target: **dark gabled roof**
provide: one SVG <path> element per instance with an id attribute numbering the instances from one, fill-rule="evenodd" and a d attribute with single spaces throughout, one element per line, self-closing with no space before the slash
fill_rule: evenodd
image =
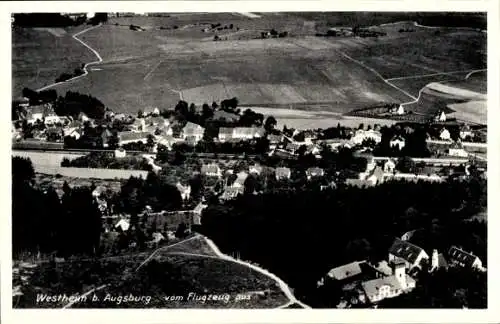
<path id="1" fill-rule="evenodd" d="M 449 251 L 448 254 L 449 259 L 453 262 L 456 262 L 463 265 L 468 267 L 472 267 L 473 264 L 477 257 L 471 253 L 466 252 L 459 248 L 455 246 L 452 246 Z"/>
<path id="2" fill-rule="evenodd" d="M 393 244 L 390 248 L 389 253 L 406 261 L 412 264 L 415 262 L 418 256 L 423 250 L 423 249 L 407 241 L 404 241 L 398 238 L 397 237 Z"/>
<path id="3" fill-rule="evenodd" d="M 361 270 L 360 264 L 364 262 L 365 261 L 358 261 L 350 263 L 332 269 L 328 272 L 328 276 L 336 280 L 342 280 L 353 277 L 362 273 L 362 268 Z"/>

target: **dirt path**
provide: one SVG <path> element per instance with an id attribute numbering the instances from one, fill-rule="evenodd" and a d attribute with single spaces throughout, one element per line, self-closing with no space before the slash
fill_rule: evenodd
<path id="1" fill-rule="evenodd" d="M 267 276 L 276 281 L 282 290 L 290 301 L 290 304 L 294 303 L 298 304 L 304 308 L 309 309 L 311 307 L 303 303 L 296 298 L 293 294 L 291 290 L 285 282 L 281 279 L 275 275 L 264 269 L 250 263 L 236 259 L 222 253 L 215 244 L 214 242 L 206 237 L 204 237 L 207 243 L 212 249 L 217 256 L 221 259 L 240 264 L 248 267 Z M 286 306 L 290 305 L 287 302 Z"/>
<path id="2" fill-rule="evenodd" d="M 90 27 L 79 32 L 73 35 L 72 37 L 77 41 L 93 52 L 96 56 L 98 60 L 96 61 L 90 62 L 85 64 L 83 68 L 83 74 L 61 82 L 57 82 L 43 87 L 36 90 L 37 91 L 42 91 L 53 87 L 57 85 L 73 81 L 85 76 L 89 73 L 87 69 L 88 66 L 101 63 L 103 60 L 99 53 L 94 49 L 80 39 L 79 40 L 78 36 L 96 28 L 100 27 L 102 25 L 95 25 L 97 26 Z"/>

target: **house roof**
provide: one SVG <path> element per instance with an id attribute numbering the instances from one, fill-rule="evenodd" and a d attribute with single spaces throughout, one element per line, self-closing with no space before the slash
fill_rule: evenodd
<path id="1" fill-rule="evenodd" d="M 393 141 L 398 141 L 405 142 L 405 140 L 402 136 L 398 135 L 394 136 L 390 141 L 392 142 Z"/>
<path id="2" fill-rule="evenodd" d="M 438 256 L 438 267 L 441 268 L 446 268 L 448 267 L 448 263 L 445 258 L 443 254 L 444 253 L 439 253 Z"/>
<path id="3" fill-rule="evenodd" d="M 311 167 L 306 170 L 306 174 L 309 175 L 322 175 L 324 174 L 324 170 L 322 168 L 316 167 Z"/>
<path id="4" fill-rule="evenodd" d="M 423 249 L 407 241 L 404 241 L 398 238 L 397 237 L 389 250 L 389 253 L 406 261 L 412 264 L 416 261 L 419 255 L 423 250 Z"/>
<path id="5" fill-rule="evenodd" d="M 201 170 L 202 173 L 218 173 L 220 170 L 219 166 L 217 164 L 213 163 L 211 164 L 206 164 L 202 165 Z"/>
<path id="6" fill-rule="evenodd" d="M 197 124 L 191 122 L 187 122 L 183 129 L 184 135 L 187 136 L 197 135 L 204 132 L 204 128 L 201 126 Z"/>
<path id="7" fill-rule="evenodd" d="M 233 130 L 233 135 L 248 136 L 253 136 L 258 135 L 258 134 L 262 136 L 264 133 L 265 132 L 263 128 L 259 127 L 235 127 Z"/>
<path id="8" fill-rule="evenodd" d="M 285 167 L 279 167 L 275 169 L 275 174 L 278 176 L 286 176 L 290 175 L 291 171 L 289 168 Z"/>
<path id="9" fill-rule="evenodd" d="M 150 133 L 146 132 L 132 132 L 126 131 L 128 132 L 120 132 L 119 131 L 118 136 L 121 141 L 129 141 L 136 140 L 138 141 L 146 139 Z"/>
<path id="10" fill-rule="evenodd" d="M 455 246 L 452 246 L 449 251 L 448 253 L 448 257 L 453 261 L 458 262 L 465 265 L 466 266 L 471 267 L 478 257 L 459 248 Z"/>
<path id="11" fill-rule="evenodd" d="M 233 197 L 239 194 L 243 193 L 243 188 L 239 187 L 234 187 L 230 186 L 232 187 L 226 187 L 223 193 L 222 197 L 225 198 Z"/>
<path id="12" fill-rule="evenodd" d="M 115 228 L 120 228 L 124 231 L 126 231 L 128 230 L 130 225 L 128 221 L 124 219 L 121 219 L 115 226 Z"/>
<path id="13" fill-rule="evenodd" d="M 260 173 L 263 169 L 263 167 L 262 166 L 258 164 L 255 164 L 249 167 L 250 170 L 255 170 Z"/>
<path id="14" fill-rule="evenodd" d="M 154 124 L 155 125 L 160 125 L 164 124 L 167 120 L 160 116 L 148 116 L 150 117 L 146 117 L 145 120 L 146 125 Z"/>
<path id="15" fill-rule="evenodd" d="M 233 132 L 233 128 L 229 127 L 220 127 L 219 130 L 219 136 L 224 135 L 230 137 L 228 136 L 232 136 Z"/>
<path id="16" fill-rule="evenodd" d="M 391 289 L 397 289 L 402 290 L 401 285 L 395 276 L 391 274 L 391 276 L 384 277 L 364 282 L 362 284 L 363 289 L 369 298 L 374 295 L 379 295 L 379 289 L 384 286 L 391 286 Z M 415 280 L 406 274 L 406 282 L 408 283 L 415 282 Z"/>
<path id="17" fill-rule="evenodd" d="M 332 269 L 328 272 L 328 276 L 336 280 L 343 280 L 358 275 L 362 273 L 362 268 L 361 270 L 360 264 L 366 262 L 364 261 L 356 261 Z"/>

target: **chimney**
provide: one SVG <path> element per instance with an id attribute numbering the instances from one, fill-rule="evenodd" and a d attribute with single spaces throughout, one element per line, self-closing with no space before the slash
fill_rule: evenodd
<path id="1" fill-rule="evenodd" d="M 434 249 L 432 254 L 431 261 L 431 270 L 433 270 L 437 269 L 439 265 L 438 262 L 438 253 L 437 249 Z"/>

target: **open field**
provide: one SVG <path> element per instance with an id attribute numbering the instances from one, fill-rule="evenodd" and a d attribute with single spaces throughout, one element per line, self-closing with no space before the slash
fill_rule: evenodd
<path id="1" fill-rule="evenodd" d="M 167 17 L 135 17 L 113 18 L 106 24 L 82 34 L 78 37 L 98 52 L 104 62 L 91 68 L 88 76 L 54 87 L 60 94 L 69 90 L 92 94 L 116 112 L 134 112 L 153 106 L 163 109 L 172 108 L 180 98 L 198 105 L 237 96 L 241 105 L 255 105 L 265 107 L 290 107 L 311 110 L 315 104 L 326 104 L 326 110 L 342 113 L 380 103 L 409 101 L 410 97 L 382 79 L 482 68 L 484 67 L 486 36 L 480 32 L 450 28 L 442 29 L 439 35 L 434 34 L 435 30 L 414 26 L 416 32 L 399 34 L 398 29 L 412 24 L 406 23 L 387 25 L 376 27 L 389 34 L 378 38 L 340 37 L 315 37 L 314 34 L 324 26 L 332 25 L 332 15 L 336 20 L 339 13 L 320 13 L 313 20 L 311 14 L 279 13 L 256 13 L 260 18 L 231 13 L 214 14 L 172 14 Z M 243 31 L 245 38 L 253 32 L 258 36 L 263 29 L 287 30 L 292 37 L 273 39 L 237 39 L 237 35 L 226 41 L 211 42 L 211 32 L 201 32 L 202 27 L 212 23 L 231 24 Z M 394 21 L 395 17 L 366 13 L 362 15 L 354 14 L 344 22 L 351 24 L 359 20 L 383 23 Z M 145 27 L 145 31 L 133 31 L 128 28 L 129 23 Z M 419 93 L 416 85 L 411 85 L 411 94 Z M 93 56 L 89 50 L 78 44 L 87 55 Z M 347 54 L 355 60 L 346 59 L 343 53 Z M 446 78 L 431 81 L 454 80 Z M 45 32 L 49 36 L 54 37 L 53 33 Z M 222 33 L 232 33 L 223 29 Z"/>
<path id="2" fill-rule="evenodd" d="M 274 308 L 285 304 L 288 300 L 273 280 L 254 270 L 242 265 L 222 259 L 199 256 L 173 255 L 154 260 L 147 264 L 127 280 L 115 283 L 98 293 L 102 300 L 107 293 L 114 295 L 141 295 L 145 292 L 152 297 L 150 303 L 145 307 L 154 308 Z M 189 291 L 200 297 L 204 295 L 229 295 L 227 300 L 206 301 L 189 298 Z M 119 308 L 124 306 L 113 303 L 105 303 L 98 307 L 108 307 Z M 236 300 L 238 294 L 244 294 L 249 296 L 251 300 Z M 262 296 L 250 293 L 270 290 L 270 295 Z M 128 307 L 142 308 L 146 305 L 130 303 Z M 180 296 L 172 300 L 164 300 L 168 296 Z M 89 307 L 81 304 L 74 306 Z"/>
<path id="3" fill-rule="evenodd" d="M 366 126 L 378 124 L 382 126 L 386 125 L 388 126 L 397 123 L 398 121 L 386 119 L 370 118 L 350 116 L 346 116 L 339 113 L 320 111 L 310 111 L 276 108 L 250 107 L 254 112 L 261 113 L 265 116 L 273 115 L 277 120 L 277 128 L 281 129 L 285 124 L 288 128 L 303 129 L 310 129 L 336 127 L 339 123 L 344 126 L 351 127 L 358 127 L 361 122 Z"/>
<path id="4" fill-rule="evenodd" d="M 21 91 L 25 87 L 36 89 L 53 82 L 62 73 L 72 73 L 74 69 L 80 67 L 82 63 L 90 61 L 94 59 L 93 54 L 87 50 L 84 46 L 73 39 L 71 35 L 83 29 L 82 27 L 66 28 L 68 29 L 56 28 L 12 28 L 12 92 L 14 97 L 21 95 Z"/>

